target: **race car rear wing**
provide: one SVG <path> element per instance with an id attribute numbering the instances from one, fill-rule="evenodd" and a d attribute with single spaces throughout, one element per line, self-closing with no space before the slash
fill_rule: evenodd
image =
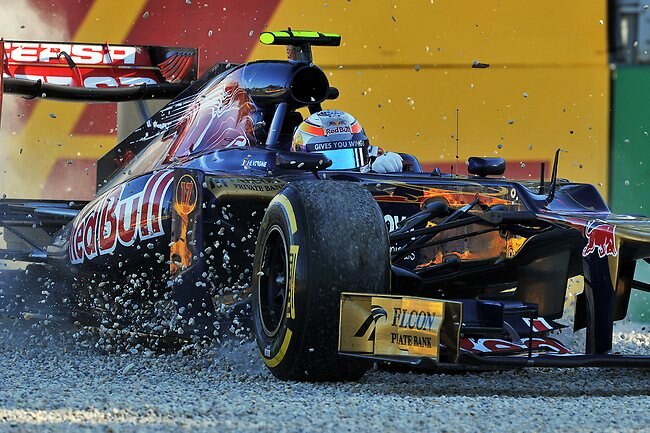
<path id="1" fill-rule="evenodd" d="M 0 57 L 2 61 L 2 74 L 0 80 L 0 105 L 3 93 L 17 94 L 29 98 L 44 98 L 93 102 L 116 102 L 143 99 L 172 98 L 184 90 L 198 75 L 198 50 L 186 48 L 122 45 L 70 43 L 2 40 L 0 47 Z"/>

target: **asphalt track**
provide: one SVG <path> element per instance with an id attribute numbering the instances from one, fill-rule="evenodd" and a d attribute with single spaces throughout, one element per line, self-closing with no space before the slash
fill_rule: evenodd
<path id="1" fill-rule="evenodd" d="M 371 371 L 358 383 L 314 384 L 277 381 L 265 370 L 252 343 L 231 341 L 224 346 L 162 352 L 133 347 L 121 353 L 97 348 L 97 337 L 73 327 L 33 321 L 2 320 L 0 327 L 0 432 L 67 432 L 290 431 L 357 431 L 536 432 L 633 432 L 650 431 L 650 370 L 578 369 L 531 369 L 514 371 L 452 374 L 422 374 Z M 628 323 L 618 327 L 615 335 L 617 351 L 650 354 L 650 334 L 646 328 Z M 579 344 L 579 337 L 571 342 Z"/>

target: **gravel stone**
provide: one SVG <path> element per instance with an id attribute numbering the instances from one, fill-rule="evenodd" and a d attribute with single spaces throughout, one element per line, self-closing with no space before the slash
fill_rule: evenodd
<path id="1" fill-rule="evenodd" d="M 227 341 L 221 345 L 166 351 L 145 349 L 122 353 L 96 349 L 92 335 L 70 325 L 3 319 L 0 323 L 0 432 L 188 432 L 192 431 L 281 432 L 363 431 L 454 432 L 552 431 L 557 432 L 642 432 L 650 429 L 650 372 L 645 370 L 609 369 L 554 369 L 540 368 L 503 371 L 422 374 L 377 370 L 371 371 L 358 383 L 320 384 L 281 382 L 271 376 L 261 362 L 254 342 Z M 650 355 L 650 336 L 640 325 L 622 324 L 615 331 L 616 351 Z M 569 342 L 578 345 L 583 337 L 579 335 Z"/>

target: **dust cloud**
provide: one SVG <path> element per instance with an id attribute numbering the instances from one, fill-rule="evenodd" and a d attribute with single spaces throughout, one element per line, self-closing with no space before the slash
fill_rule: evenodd
<path id="1" fill-rule="evenodd" d="M 50 41 L 62 41 L 69 40 L 68 28 L 61 9 L 52 7 L 49 11 L 43 12 L 37 8 L 35 2 L 28 0 L 0 0 L 0 36 L 6 40 L 12 40 L 27 41 L 31 40 Z M 12 196 L 11 192 L 6 191 L 8 175 L 13 177 L 23 175 L 9 169 L 11 159 L 7 153 L 9 152 L 19 154 L 21 145 L 16 137 L 24 121 L 28 103 L 20 97 L 4 95 L 2 99 L 0 131 L 0 199 L 6 194 Z"/>

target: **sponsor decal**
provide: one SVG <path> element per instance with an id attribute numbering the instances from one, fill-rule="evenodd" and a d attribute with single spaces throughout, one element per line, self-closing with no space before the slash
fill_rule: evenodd
<path id="1" fill-rule="evenodd" d="M 400 328 L 409 329 L 425 330 L 430 331 L 434 329 L 436 314 L 429 311 L 421 310 L 412 310 L 408 311 L 401 308 L 393 308 L 393 317 L 392 326 Z"/>
<path id="2" fill-rule="evenodd" d="M 196 208 L 198 193 L 198 188 L 195 180 L 190 174 L 185 174 L 177 181 L 174 197 L 174 209 L 180 218 L 180 228 L 176 227 L 176 220 L 174 223 L 174 238 L 170 250 L 170 271 L 171 275 L 177 274 L 180 270 L 185 269 L 191 266 L 192 256 L 188 241 L 188 230 L 190 215 Z"/>
<path id="3" fill-rule="evenodd" d="M 410 252 L 400 260 L 403 260 L 408 261 L 412 261 L 416 260 L 416 253 L 414 252 Z M 401 247 L 396 245 L 391 245 L 390 248 L 390 253 L 393 254 L 398 253 Z"/>
<path id="4" fill-rule="evenodd" d="M 289 255 L 288 274 L 288 304 L 287 306 L 286 317 L 290 319 L 296 319 L 295 292 L 296 271 L 297 263 L 297 258 L 299 250 L 299 245 L 290 245 Z"/>
<path id="5" fill-rule="evenodd" d="M 399 223 L 407 218 L 406 216 L 388 215 L 384 215 L 384 220 L 386 224 L 388 231 L 391 232 L 397 229 L 399 224 Z"/>
<path id="6" fill-rule="evenodd" d="M 432 332 L 438 324 L 437 316 L 436 312 L 432 312 L 428 310 L 412 310 L 408 311 L 401 308 L 394 308 L 392 326 L 398 328 Z M 422 336 L 399 333 L 400 332 L 391 332 L 391 343 L 401 346 L 417 346 L 421 347 L 432 348 L 432 338 L 429 336 Z"/>
<path id="7" fill-rule="evenodd" d="M 20 62 L 43 63 L 52 63 L 52 61 L 64 63 L 64 60 L 61 54 L 63 52 L 67 53 L 75 64 L 80 65 L 134 65 L 136 61 L 137 47 L 131 46 L 84 44 L 46 43 L 32 42 L 5 42 L 4 45 L 6 55 L 9 61 Z"/>
<path id="8" fill-rule="evenodd" d="M 329 126 L 324 129 L 325 133 L 325 135 L 340 134 L 345 133 L 351 134 L 352 132 L 350 125 L 333 126 L 333 121 Z"/>
<path id="9" fill-rule="evenodd" d="M 344 352 L 370 353 L 375 355 L 394 356 L 425 356 L 437 359 L 439 351 L 439 332 L 444 318 L 444 302 L 420 298 L 404 297 L 343 294 L 341 304 L 341 316 L 339 349 Z"/>
<path id="10" fill-rule="evenodd" d="M 587 243 L 582 252 L 582 256 L 585 257 L 597 251 L 598 257 L 603 258 L 609 256 L 617 257 L 618 253 L 616 245 L 616 239 L 615 234 L 616 226 L 600 222 L 596 220 L 591 220 L 586 224 L 584 231 L 584 235 L 587 240 Z"/>
<path id="11" fill-rule="evenodd" d="M 262 160 L 252 160 L 249 158 L 247 158 L 242 161 L 242 166 L 243 168 L 249 170 L 247 169 L 260 168 L 267 169 L 268 163 L 268 161 Z"/>
<path id="12" fill-rule="evenodd" d="M 364 337 L 368 332 L 368 330 L 372 328 L 372 330 L 369 335 L 368 341 L 374 341 L 375 335 L 375 329 L 377 321 L 381 318 L 386 319 L 388 314 L 382 307 L 377 305 L 372 305 L 370 314 L 362 324 L 353 336 L 358 337 Z"/>
<path id="13" fill-rule="evenodd" d="M 308 152 L 318 152 L 331 150 L 335 150 L 355 148 L 360 148 L 365 146 L 365 140 L 347 140 L 345 141 L 332 141 L 328 142 L 314 143 L 306 144 L 305 146 Z"/>
<path id="14" fill-rule="evenodd" d="M 432 338 L 424 336 L 425 337 L 418 336 L 416 335 L 400 334 L 396 332 L 391 334 L 391 343 L 396 344 L 400 346 L 416 347 L 423 347 L 431 349 L 433 347 Z"/>
<path id="15" fill-rule="evenodd" d="M 398 229 L 399 223 L 407 218 L 406 216 L 389 215 L 384 215 L 384 219 L 387 229 L 389 233 L 393 231 Z M 405 256 L 402 260 L 408 261 L 412 261 L 416 260 L 416 252 L 411 252 Z M 398 252 L 401 247 L 396 245 L 391 245 L 390 250 L 391 254 Z"/>
<path id="16" fill-rule="evenodd" d="M 117 187 L 108 193 L 79 218 L 74 224 L 69 245 L 69 256 L 71 264 L 80 264 L 87 260 L 91 260 L 99 256 L 113 253 L 119 244 L 125 247 L 131 246 L 138 240 L 143 241 L 163 235 L 164 231 L 162 222 L 163 200 L 166 192 L 173 180 L 173 171 L 159 171 L 150 177 L 141 191 L 129 196 L 124 196 L 125 184 Z"/>
<path id="17" fill-rule="evenodd" d="M 501 339 L 478 339 L 461 337 L 460 342 L 460 346 L 462 350 L 475 353 L 517 352 L 527 353 L 530 347 L 536 350 L 558 355 L 573 354 L 572 351 L 557 340 L 548 337 L 528 339 L 522 339 L 521 343 L 516 343 Z"/>
<path id="18" fill-rule="evenodd" d="M 209 178 L 208 184 L 210 188 L 215 195 L 218 195 L 229 190 L 238 190 L 258 192 L 277 192 L 286 186 L 286 182 L 275 178 L 247 177 L 216 177 L 212 178 Z"/>

